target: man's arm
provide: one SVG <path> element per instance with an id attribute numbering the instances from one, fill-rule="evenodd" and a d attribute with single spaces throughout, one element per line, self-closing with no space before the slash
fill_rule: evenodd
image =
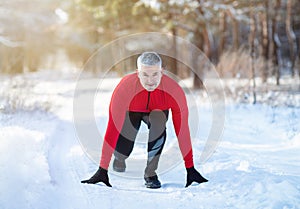
<path id="1" fill-rule="evenodd" d="M 119 84 L 115 89 L 112 95 L 109 108 L 109 118 L 108 123 L 105 134 L 102 148 L 102 152 L 100 162 L 100 167 L 104 168 L 107 170 L 109 166 L 111 158 L 116 146 L 119 135 L 121 132 L 122 128 L 125 118 L 126 110 L 128 109 L 129 103 L 130 102 L 126 99 L 130 97 L 130 92 L 127 91 L 126 85 L 126 81 L 122 80 Z"/>
<path id="2" fill-rule="evenodd" d="M 190 131 L 188 121 L 188 115 L 189 113 L 186 98 L 184 93 L 182 89 L 180 88 L 181 89 L 177 89 L 177 91 L 172 98 L 172 109 L 171 107 L 172 113 L 172 118 L 175 131 L 176 135 L 178 139 L 179 147 L 185 163 L 185 167 L 188 168 L 194 166 L 193 159 L 192 143 L 191 142 Z"/>
<path id="3" fill-rule="evenodd" d="M 99 169 L 97 171 L 90 179 L 84 180 L 80 182 L 83 183 L 94 184 L 102 182 L 111 188 L 111 184 L 109 182 L 108 169 L 112 155 L 115 149 L 118 137 L 121 131 L 122 126 L 124 121 L 126 110 L 126 101 L 124 104 L 124 97 L 128 96 L 126 92 L 126 87 L 125 89 L 126 83 L 123 79 L 118 85 L 115 89 L 112 95 L 109 108 L 109 118 L 107 127 L 103 143 Z"/>
<path id="4" fill-rule="evenodd" d="M 194 182 L 201 183 L 209 181 L 203 177 L 194 167 L 193 157 L 193 153 L 191 140 L 189 126 L 188 121 L 188 117 L 189 113 L 186 99 L 184 91 L 178 86 L 176 93 L 171 100 L 172 104 L 172 117 L 175 131 L 178 139 L 179 147 L 181 151 L 185 164 L 187 172 L 186 183 L 186 187 L 190 186 Z"/>

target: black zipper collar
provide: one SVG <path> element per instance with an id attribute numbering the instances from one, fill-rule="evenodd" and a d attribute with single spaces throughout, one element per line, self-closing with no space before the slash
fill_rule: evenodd
<path id="1" fill-rule="evenodd" d="M 149 90 L 148 95 L 146 108 L 148 111 L 149 107 L 150 99 L 150 94 L 151 92 Z"/>

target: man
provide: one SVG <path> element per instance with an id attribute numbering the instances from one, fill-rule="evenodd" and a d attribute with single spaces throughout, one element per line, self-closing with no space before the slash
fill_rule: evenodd
<path id="1" fill-rule="evenodd" d="M 160 156 L 162 152 L 166 139 L 166 123 L 168 118 L 169 110 L 172 110 L 172 118 L 174 127 L 187 172 L 187 177 L 186 188 L 194 182 L 202 183 L 208 181 L 194 168 L 191 139 L 188 123 L 188 110 L 186 98 L 183 90 L 175 81 L 162 73 L 162 62 L 160 56 L 154 52 L 146 52 L 138 57 L 137 64 L 138 68 L 136 73 L 130 74 L 123 78 L 113 92 L 109 109 L 109 120 L 104 139 L 99 169 L 90 179 L 81 182 L 93 184 L 102 182 L 111 187 L 107 172 L 112 154 L 114 154 L 113 170 L 119 172 L 125 172 L 126 168 L 125 161 L 133 150 L 134 142 L 142 121 L 147 124 L 149 130 L 148 147 L 148 155 L 147 164 L 144 173 L 145 184 L 147 188 L 160 188 L 161 184 L 156 173 Z"/>

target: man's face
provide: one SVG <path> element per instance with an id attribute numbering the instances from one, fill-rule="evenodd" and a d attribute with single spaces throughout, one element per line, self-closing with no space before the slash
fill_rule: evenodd
<path id="1" fill-rule="evenodd" d="M 138 76 L 143 87 L 148 91 L 153 91 L 157 88 L 160 83 L 162 75 L 162 69 L 158 66 L 141 66 L 141 69 L 138 70 Z"/>

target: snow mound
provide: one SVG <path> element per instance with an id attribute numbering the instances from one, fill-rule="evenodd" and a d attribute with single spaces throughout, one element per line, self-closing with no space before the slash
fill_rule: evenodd
<path id="1" fill-rule="evenodd" d="M 45 143 L 45 136 L 42 132 L 25 129 L 26 128 L 15 126 L 6 127 L 0 128 L 1 135 L 0 140 L 0 166 L 1 170 L 0 193 L 1 199 L 0 204 L 0 208 L 7 208 L 4 206 L 8 205 L 12 208 L 18 208 L 26 205 L 29 203 L 33 205 L 38 202 L 40 205 L 40 199 L 45 198 L 48 192 L 44 186 L 49 184 L 51 180 L 48 170 L 49 169 L 47 160 L 44 149 Z"/>

